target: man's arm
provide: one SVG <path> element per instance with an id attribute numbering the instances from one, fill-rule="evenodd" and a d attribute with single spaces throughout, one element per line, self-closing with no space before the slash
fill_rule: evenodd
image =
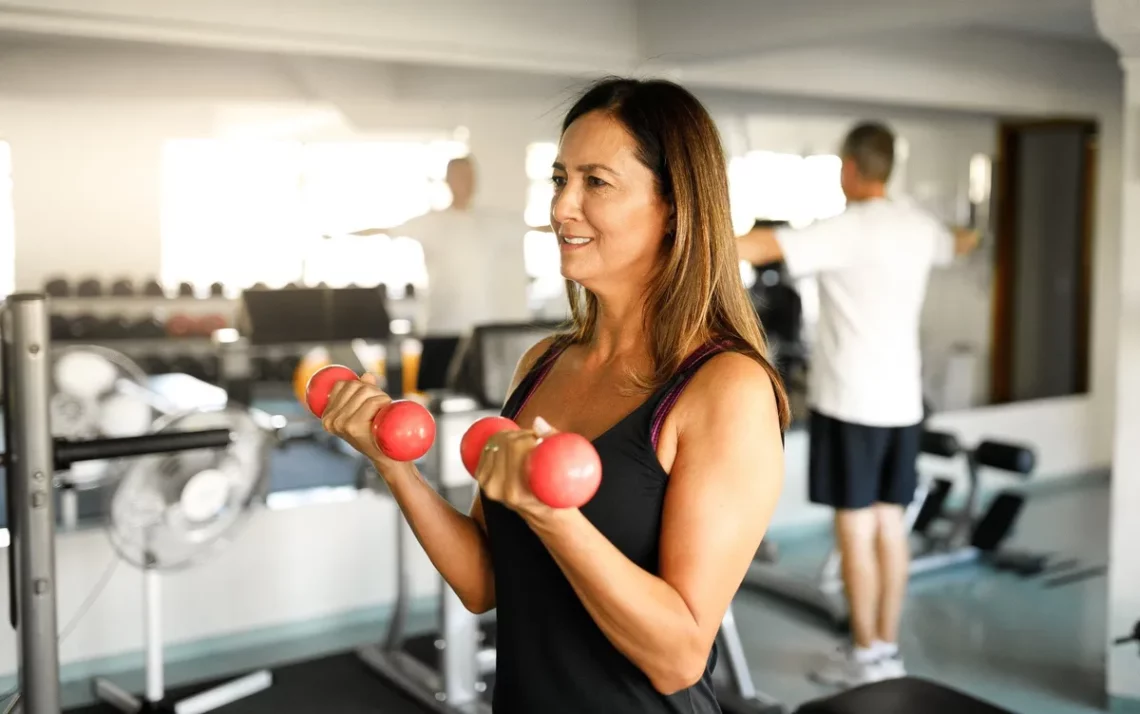
<path id="1" fill-rule="evenodd" d="M 779 243 L 776 239 L 776 231 L 771 228 L 755 228 L 749 232 L 737 238 L 737 244 L 739 258 L 753 265 L 765 265 L 783 259 L 783 252 Z"/>
<path id="2" fill-rule="evenodd" d="M 951 231 L 953 235 L 954 243 L 954 256 L 963 256 L 973 251 L 978 245 L 980 241 L 980 233 L 977 229 L 966 227 L 956 226 L 952 226 Z"/>

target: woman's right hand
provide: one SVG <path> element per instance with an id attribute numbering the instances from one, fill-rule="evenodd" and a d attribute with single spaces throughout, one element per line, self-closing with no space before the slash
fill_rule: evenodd
<path id="1" fill-rule="evenodd" d="M 367 373 L 359 380 L 338 382 L 332 387 L 329 400 L 321 421 L 326 431 L 342 439 L 373 462 L 382 476 L 392 467 L 399 463 L 389 458 L 377 447 L 372 430 L 372 421 L 381 408 L 393 401 L 390 396 L 378 387 L 374 375 Z"/>

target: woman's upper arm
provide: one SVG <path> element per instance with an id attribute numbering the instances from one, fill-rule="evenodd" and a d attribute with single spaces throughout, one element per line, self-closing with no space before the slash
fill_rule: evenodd
<path id="1" fill-rule="evenodd" d="M 716 356 L 693 378 L 674 407 L 678 443 L 665 500 L 661 539 L 660 576 L 678 591 L 711 646 L 724 614 L 742 581 L 769 524 L 782 489 L 784 460 L 781 432 L 772 382 L 764 367 L 748 356 L 732 353 Z"/>

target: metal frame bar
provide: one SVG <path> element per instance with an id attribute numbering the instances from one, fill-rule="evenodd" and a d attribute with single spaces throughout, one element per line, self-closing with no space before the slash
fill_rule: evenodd
<path id="1" fill-rule="evenodd" d="M 49 318 L 46 297 L 35 294 L 12 294 L 4 304 L 0 332 L 3 340 L 4 368 L 5 419 L 8 436 L 7 492 L 9 505 L 11 543 L 9 557 L 14 563 L 10 592 L 18 644 L 18 678 L 24 714 L 58 714 L 61 710 L 54 539 L 55 517 L 53 482 L 55 469 L 49 410 L 50 379 L 48 362 L 50 346 Z"/>
<path id="2" fill-rule="evenodd" d="M 11 294 L 0 308 L 0 378 L 3 386 L 7 476 L 6 481 L 10 535 L 9 572 L 10 619 L 17 632 L 19 694 L 24 714 L 59 714 L 61 706 L 59 650 L 55 570 L 55 532 L 54 477 L 57 466 L 65 469 L 72 461 L 105 457 L 109 454 L 135 454 L 224 445 L 229 433 L 204 432 L 178 435 L 176 439 L 114 439 L 77 443 L 58 443 L 52 438 L 49 407 L 51 386 L 49 368 L 51 350 L 48 300 L 43 294 Z M 146 591 L 147 699 L 154 701 L 163 697 L 159 573 L 148 570 L 144 578 Z M 258 671 L 181 702 L 174 709 L 180 714 L 200 714 L 267 688 L 273 679 L 268 671 Z M 99 698 L 124 711 L 136 711 L 140 700 L 106 680 L 99 679 L 93 684 Z"/>
<path id="3" fill-rule="evenodd" d="M 410 600 L 409 567 L 406 551 L 407 528 L 404 516 L 397 507 L 395 522 L 396 574 L 396 597 L 392 616 L 383 642 L 357 649 L 357 657 L 392 685 L 439 714 L 490 714 L 490 705 L 482 699 L 485 687 L 481 676 L 493 672 L 495 663 L 494 649 L 480 648 L 480 619 L 464 607 L 452 589 L 440 578 L 439 635 L 435 643 L 439 656 L 437 668 L 423 663 L 405 651 L 408 604 Z M 437 476 L 443 481 L 441 471 L 447 461 L 439 445 L 449 442 L 445 435 L 453 420 L 437 419 L 438 429 L 436 445 L 430 452 Z M 473 487 L 467 478 L 467 491 L 473 493 Z M 440 488 L 445 495 L 451 490 Z"/>

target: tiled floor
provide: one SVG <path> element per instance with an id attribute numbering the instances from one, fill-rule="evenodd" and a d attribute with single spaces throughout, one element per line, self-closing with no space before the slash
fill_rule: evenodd
<path id="1" fill-rule="evenodd" d="M 914 674 L 944 682 L 1016 712 L 1028 714 L 1082 714 L 1105 711 L 1105 578 L 1099 577 L 1057 587 L 1047 587 L 1048 575 L 1029 580 L 970 566 L 912 582 L 900 640 L 908 668 Z M 837 641 L 804 616 L 762 596 L 743 592 L 737 598 L 736 614 L 753 674 L 768 693 L 792 706 L 827 692 L 804 677 L 814 659 Z M 1107 550 L 1108 488 L 1106 484 L 1035 496 L 1022 518 L 1011 546 L 1045 551 L 1081 560 L 1081 568 L 1105 564 Z M 823 556 L 819 542 L 782 548 L 782 560 L 812 566 Z"/>

